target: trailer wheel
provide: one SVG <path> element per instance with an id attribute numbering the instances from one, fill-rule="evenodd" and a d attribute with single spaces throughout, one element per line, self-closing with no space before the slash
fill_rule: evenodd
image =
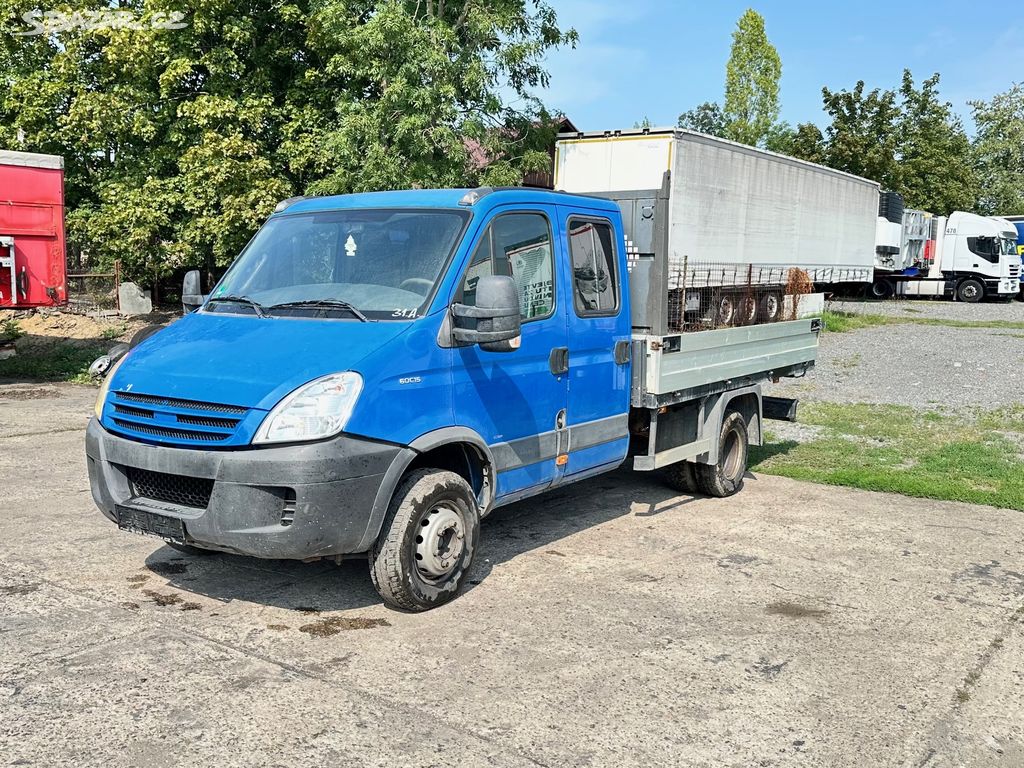
<path id="1" fill-rule="evenodd" d="M 697 493 L 700 489 L 697 481 L 696 466 L 692 461 L 683 461 L 665 467 L 662 472 L 662 477 L 665 483 L 674 490 L 686 493 Z"/>
<path id="2" fill-rule="evenodd" d="M 758 317 L 760 322 L 765 323 L 775 322 L 780 317 L 782 310 L 782 294 L 776 291 L 771 291 L 761 296 L 758 301 Z"/>
<path id="3" fill-rule="evenodd" d="M 736 317 L 737 313 L 736 298 L 734 295 L 726 293 L 717 298 L 714 306 L 715 318 L 715 325 L 718 327 L 723 327 L 731 325 Z"/>
<path id="4" fill-rule="evenodd" d="M 742 489 L 747 465 L 748 451 L 748 434 L 745 420 L 738 411 L 728 410 L 723 420 L 719 437 L 718 461 L 714 464 L 703 464 L 699 463 L 695 465 L 697 481 L 701 491 L 710 496 L 717 497 L 729 497 Z"/>
<path id="5" fill-rule="evenodd" d="M 446 603 L 457 595 L 470 569 L 479 536 L 479 515 L 474 494 L 466 481 L 453 472 L 436 469 L 420 469 L 412 472 L 401 482 L 392 500 L 379 537 L 370 554 L 370 574 L 376 589 L 387 606 L 410 611 L 424 611 Z"/>
<path id="6" fill-rule="evenodd" d="M 740 300 L 736 325 L 749 325 L 755 323 L 757 316 L 757 301 L 755 297 L 751 296 L 745 296 Z"/>
<path id="7" fill-rule="evenodd" d="M 893 283 L 889 280 L 884 278 L 878 278 L 870 286 L 871 297 L 879 300 L 891 298 L 895 291 Z"/>
<path id="8" fill-rule="evenodd" d="M 973 278 L 967 278 L 960 282 L 957 288 L 957 299 L 962 302 L 969 303 L 977 303 L 981 301 L 984 295 L 984 287 L 981 282 Z"/>

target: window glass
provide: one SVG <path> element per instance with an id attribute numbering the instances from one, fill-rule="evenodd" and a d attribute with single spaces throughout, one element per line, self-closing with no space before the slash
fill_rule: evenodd
<path id="1" fill-rule="evenodd" d="M 603 222 L 582 221 L 569 219 L 569 241 L 573 272 L 574 304 L 579 315 L 598 314 L 615 314 L 618 307 L 618 291 L 612 230 L 610 224 Z"/>
<path id="2" fill-rule="evenodd" d="M 999 261 L 999 247 L 995 237 L 991 237 L 982 236 L 980 237 L 967 237 L 969 251 L 991 262 L 995 263 Z"/>
<path id="3" fill-rule="evenodd" d="M 342 209 L 270 218 L 223 277 L 213 296 L 240 295 L 249 297 L 270 309 L 276 304 L 304 301 L 334 300 L 349 303 L 373 319 L 409 319 L 421 311 L 458 240 L 466 220 L 465 212 L 406 209 Z M 242 304 L 213 303 L 205 311 L 235 313 L 246 311 Z M 317 307 L 289 309 L 288 313 L 322 314 Z"/>
<path id="4" fill-rule="evenodd" d="M 471 305 L 475 303 L 476 284 L 481 276 L 494 274 L 512 276 L 515 280 L 518 290 L 522 322 L 547 316 L 551 313 L 554 305 L 553 262 L 550 229 L 546 217 L 540 214 L 508 214 L 497 217 L 488 227 L 473 256 L 462 287 L 462 302 Z"/>

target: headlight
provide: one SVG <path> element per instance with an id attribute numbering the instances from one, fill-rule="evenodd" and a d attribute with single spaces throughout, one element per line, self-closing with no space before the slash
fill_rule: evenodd
<path id="1" fill-rule="evenodd" d="M 94 413 L 97 419 L 101 418 L 104 403 L 108 395 L 112 380 L 119 367 L 127 359 L 128 355 L 124 354 L 112 364 L 107 369 L 98 393 L 97 399 L 94 408 Z"/>
<path id="2" fill-rule="evenodd" d="M 307 441 L 333 436 L 344 428 L 351 414 L 362 387 L 362 377 L 356 372 L 346 372 L 322 377 L 300 387 L 275 406 L 264 420 L 253 439 L 253 443 L 269 443 Z"/>

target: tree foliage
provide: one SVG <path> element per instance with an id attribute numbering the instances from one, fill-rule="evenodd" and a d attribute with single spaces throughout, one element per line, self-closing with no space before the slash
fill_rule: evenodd
<path id="1" fill-rule="evenodd" d="M 680 114 L 677 123 L 679 127 L 715 136 L 723 137 L 725 133 L 725 120 L 720 106 L 714 102 L 706 102 L 693 109 Z"/>
<path id="2" fill-rule="evenodd" d="M 878 181 L 887 189 L 901 192 L 908 207 L 920 208 L 944 215 L 956 210 L 971 209 L 977 197 L 978 177 L 974 169 L 970 142 L 958 117 L 953 113 L 951 104 L 941 100 L 938 93 L 939 75 L 935 74 L 917 87 L 910 71 L 905 69 L 899 91 L 875 89 L 865 94 L 865 84 L 861 80 L 851 91 L 823 89 L 824 108 L 831 119 L 825 133 L 824 162 L 829 166 Z"/>
<path id="3" fill-rule="evenodd" d="M 545 148 L 555 128 L 531 90 L 548 82 L 543 58 L 552 47 L 575 44 L 576 32 L 559 30 L 555 13 L 544 0 L 382 0 L 255 0 L 242 6 L 221 0 L 191 2 L 184 29 L 93 29 L 24 38 L 7 33 L 23 30 L 19 0 L 0 1 L 0 146 L 65 156 L 69 234 L 100 264 L 121 258 L 127 275 L 140 279 L 158 276 L 176 267 L 229 262 L 281 198 L 304 193 L 340 193 L 384 188 L 518 182 L 523 171 L 547 165 Z M 172 0 L 121 0 L 119 7 L 143 21 L 176 8 Z M 109 10 L 108 2 L 77 0 L 75 10 Z"/>
<path id="4" fill-rule="evenodd" d="M 976 129 L 974 152 L 979 175 L 981 179 L 978 206 L 981 213 L 1007 215 L 1024 213 L 1024 85 L 1014 84 L 1009 90 L 995 96 L 988 102 L 980 100 L 970 102 Z"/>
<path id="5" fill-rule="evenodd" d="M 781 60 L 776 50 L 767 38 L 763 16 L 749 8 L 738 21 L 726 70 L 725 96 L 722 110 L 725 137 L 749 145 L 761 145 L 768 136 L 779 117 L 779 82 L 781 75 Z"/>

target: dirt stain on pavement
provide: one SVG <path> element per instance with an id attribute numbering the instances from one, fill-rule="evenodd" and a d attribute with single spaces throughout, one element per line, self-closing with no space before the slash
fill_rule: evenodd
<path id="1" fill-rule="evenodd" d="M 266 628 L 275 631 L 286 631 L 292 628 L 288 625 L 280 624 L 269 624 Z"/>
<path id="2" fill-rule="evenodd" d="M 391 626 L 387 620 L 377 618 L 351 617 L 324 617 L 315 622 L 300 626 L 299 631 L 317 637 L 326 637 L 338 634 L 343 631 L 367 629 L 383 626 Z"/>
<path id="3" fill-rule="evenodd" d="M 145 589 L 141 592 L 158 606 L 164 607 L 178 604 L 183 602 L 182 598 L 176 593 L 163 594 L 149 589 Z"/>
<path id="4" fill-rule="evenodd" d="M 829 612 L 823 609 L 811 608 L 794 603 L 785 601 L 770 603 L 765 609 L 766 614 L 782 616 L 789 618 L 814 618 L 819 619 L 827 616 Z"/>
<path id="5" fill-rule="evenodd" d="M 0 595 L 20 596 L 28 594 L 38 590 L 40 585 L 36 584 L 21 584 L 19 585 L 6 585 L 0 586 Z"/>

